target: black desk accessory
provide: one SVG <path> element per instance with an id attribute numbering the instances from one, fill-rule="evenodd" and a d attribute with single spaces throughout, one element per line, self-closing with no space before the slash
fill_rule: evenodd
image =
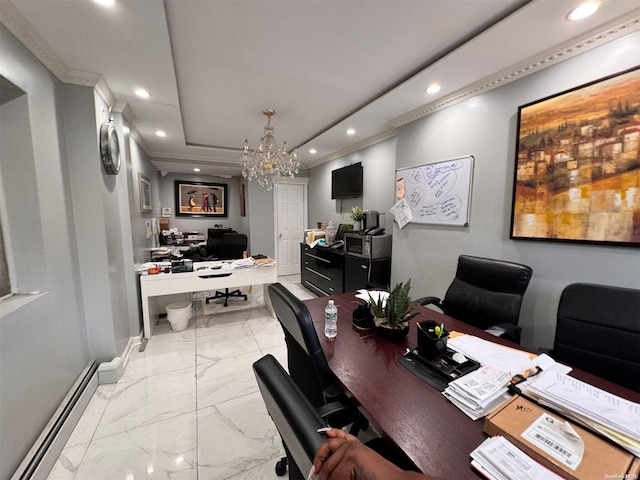
<path id="1" fill-rule="evenodd" d="M 372 314 L 371 313 L 369 303 L 364 304 L 360 304 L 354 311 L 352 317 L 352 323 L 353 327 L 359 330 L 372 330 L 375 326 Z"/>
<path id="2" fill-rule="evenodd" d="M 419 348 L 408 351 L 405 355 L 400 358 L 400 363 L 412 373 L 438 390 L 443 391 L 447 386 L 449 382 L 465 375 L 479 368 L 481 364 L 475 360 L 467 359 L 465 362 L 459 363 L 453 359 L 454 350 L 447 348 L 446 352 L 437 358 L 430 360 L 420 354 Z"/>

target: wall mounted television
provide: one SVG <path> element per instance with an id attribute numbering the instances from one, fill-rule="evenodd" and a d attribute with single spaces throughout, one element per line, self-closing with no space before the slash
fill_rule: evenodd
<path id="1" fill-rule="evenodd" d="M 348 166 L 333 170 L 332 173 L 331 198 L 334 199 L 361 197 L 363 194 L 363 168 L 361 162 L 359 162 Z"/>

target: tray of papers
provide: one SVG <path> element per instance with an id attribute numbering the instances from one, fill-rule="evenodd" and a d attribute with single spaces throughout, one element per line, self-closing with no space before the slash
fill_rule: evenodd
<path id="1" fill-rule="evenodd" d="M 400 359 L 400 363 L 406 368 L 421 379 L 440 391 L 443 391 L 447 386 L 449 382 L 461 377 L 479 368 L 481 364 L 471 359 L 466 359 L 466 361 L 459 363 L 453 359 L 453 355 L 457 352 L 448 348 L 446 352 L 442 355 L 433 360 L 429 360 L 421 356 L 418 349 L 411 350 Z"/>

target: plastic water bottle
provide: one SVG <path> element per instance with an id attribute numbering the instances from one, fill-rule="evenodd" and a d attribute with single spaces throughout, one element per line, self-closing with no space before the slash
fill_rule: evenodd
<path id="1" fill-rule="evenodd" d="M 335 305 L 333 300 L 329 300 L 329 301 L 325 309 L 325 335 L 329 340 L 333 340 L 337 335 L 337 308 Z"/>

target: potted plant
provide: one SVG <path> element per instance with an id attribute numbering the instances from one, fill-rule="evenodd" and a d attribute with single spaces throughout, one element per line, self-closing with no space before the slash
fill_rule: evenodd
<path id="1" fill-rule="evenodd" d="M 399 282 L 394 287 L 386 298 L 379 297 L 375 300 L 369 295 L 370 305 L 373 311 L 374 321 L 378 334 L 385 338 L 392 339 L 400 339 L 406 336 L 409 330 L 409 321 L 415 317 L 419 313 L 414 311 L 418 304 L 417 302 L 412 302 L 409 297 L 409 293 L 411 286 L 411 278 L 405 283 Z"/>
<path id="2" fill-rule="evenodd" d="M 362 229 L 362 221 L 364 218 L 364 212 L 362 208 L 358 206 L 354 206 L 351 211 L 351 217 L 354 222 L 354 230 L 359 231 Z"/>

